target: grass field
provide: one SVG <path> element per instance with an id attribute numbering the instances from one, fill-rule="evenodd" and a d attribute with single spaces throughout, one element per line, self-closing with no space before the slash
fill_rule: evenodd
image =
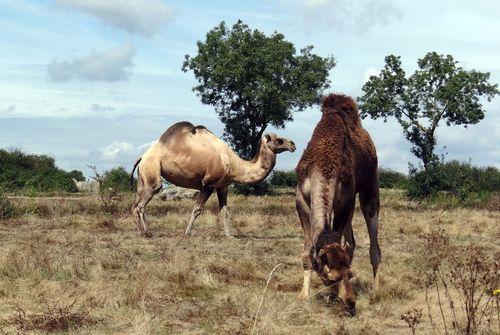
<path id="1" fill-rule="evenodd" d="M 380 244 L 382 249 L 381 282 L 379 289 L 373 293 L 368 251 L 368 237 L 360 210 L 356 210 L 353 223 L 357 245 L 353 268 L 356 273 L 354 284 L 358 299 L 356 317 L 346 316 L 339 305 L 327 301 L 327 295 L 317 276 L 313 280 L 313 297 L 307 302 L 298 299 L 302 281 L 301 255 L 303 238 L 292 195 L 265 197 L 230 196 L 229 205 L 235 238 L 225 239 L 222 226 L 217 222 L 216 203 L 213 197 L 195 224 L 192 237 L 184 238 L 183 232 L 193 205 L 191 200 L 169 201 L 153 200 L 146 210 L 154 237 L 146 240 L 137 234 L 133 220 L 128 211 L 132 201 L 131 195 L 122 198 L 114 215 L 103 214 L 96 198 L 21 198 L 12 200 L 24 214 L 0 223 L 0 334 L 56 332 L 78 334 L 250 334 L 254 325 L 254 317 L 270 271 L 278 264 L 283 264 L 275 272 L 265 296 L 254 330 L 256 334 L 412 334 L 400 315 L 413 308 L 422 309 L 423 315 L 416 334 L 431 334 L 423 290 L 419 288 L 423 233 L 444 229 L 454 243 L 465 244 L 471 241 L 484 247 L 488 254 L 498 257 L 500 250 L 500 212 L 468 209 L 446 210 L 420 206 L 406 200 L 399 191 L 383 190 L 380 218 Z M 436 297 L 431 295 L 431 310 L 437 311 Z"/>

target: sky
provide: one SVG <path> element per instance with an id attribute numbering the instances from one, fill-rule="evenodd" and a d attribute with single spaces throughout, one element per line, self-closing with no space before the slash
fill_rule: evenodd
<path id="1" fill-rule="evenodd" d="M 240 18 L 251 27 L 268 33 L 279 32 L 298 49 L 310 45 L 314 45 L 314 52 L 322 56 L 333 55 L 338 64 L 330 73 L 331 87 L 329 91 L 359 96 L 367 79 L 383 67 L 384 57 L 390 54 L 400 55 L 406 73 L 415 71 L 417 60 L 430 51 L 452 55 L 462 68 L 490 72 L 492 83 L 500 83 L 500 4 L 496 1 L 436 1 L 356 0 L 178 1 L 148 0 L 56 0 L 50 1 L 0 0 L 0 147 L 53 156 L 58 166 L 66 170 L 80 169 L 88 176 L 92 174 L 86 164 L 96 165 L 100 171 L 121 165 L 130 171 L 136 158 L 150 146 L 173 123 L 184 120 L 205 126 L 217 135 L 222 135 L 223 126 L 212 107 L 203 105 L 192 89 L 196 82 L 192 72 L 184 73 L 181 69 L 185 54 L 196 55 L 196 41 L 204 39 L 207 32 L 223 20 L 230 26 Z M 456 159 L 482 166 L 491 165 L 500 167 L 500 96 L 490 102 L 485 102 L 486 117 L 480 124 L 465 128 L 440 126 L 437 131 L 438 154 L 446 153 L 446 159 Z M 370 133 L 377 148 L 380 166 L 407 173 L 409 162 L 417 164 L 397 122 L 365 119 L 362 124 Z M 294 115 L 294 121 L 287 123 L 285 129 L 270 130 L 293 140 L 299 149 L 294 153 L 283 153 L 278 157 L 276 169 L 293 170 L 321 115 L 318 105 Z"/>

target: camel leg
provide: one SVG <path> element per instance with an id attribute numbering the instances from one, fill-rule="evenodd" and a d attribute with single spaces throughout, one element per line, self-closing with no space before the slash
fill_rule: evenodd
<path id="1" fill-rule="evenodd" d="M 200 191 L 200 192 L 197 199 L 196 204 L 193 210 L 188 224 L 185 233 L 185 235 L 190 235 L 191 233 L 192 228 L 193 224 L 196 219 L 201 213 L 206 202 L 214 190 L 212 187 L 203 187 Z"/>
<path id="2" fill-rule="evenodd" d="M 378 185 L 374 184 L 371 188 L 361 191 L 360 192 L 360 206 L 366 222 L 370 240 L 370 250 L 369 248 L 370 259 L 372 266 L 374 279 L 376 284 L 377 269 L 381 261 L 381 251 L 378 242 L 378 221 L 380 202 Z"/>
<path id="3" fill-rule="evenodd" d="M 310 223 L 310 208 L 305 201 L 301 192 L 297 190 L 296 203 L 296 207 L 303 230 L 304 234 L 304 247 L 302 255 L 302 260 L 304 272 L 304 277 L 303 286 L 299 298 L 302 299 L 308 299 L 310 291 L 310 284 L 313 266 L 313 258 L 312 260 L 313 250 L 312 235 Z"/>
<path id="4" fill-rule="evenodd" d="M 227 203 L 228 187 L 223 187 L 225 188 L 220 188 L 216 190 L 218 199 L 220 213 L 220 217 L 222 218 L 226 237 L 232 237 L 230 231 L 229 212 L 227 207 Z"/>
<path id="5" fill-rule="evenodd" d="M 137 210 L 137 206 L 139 203 L 142 197 L 143 193 L 143 184 L 142 180 L 139 175 L 137 182 L 137 192 L 135 196 L 135 199 L 134 204 L 132 208 L 132 212 L 136 222 L 138 232 L 143 235 L 143 230 L 139 213 Z"/>
<path id="6" fill-rule="evenodd" d="M 145 207 L 153 197 L 157 193 L 161 190 L 161 184 L 152 187 L 148 185 L 144 185 L 143 189 L 141 193 L 138 197 L 137 203 L 134 207 L 133 212 L 138 216 L 139 224 L 138 224 L 140 232 L 146 237 L 152 237 L 152 233 L 150 231 L 146 222 L 144 211 Z"/>
<path id="7" fill-rule="evenodd" d="M 304 270 L 304 274 L 303 285 L 299 298 L 300 299 L 304 300 L 309 299 L 310 292 L 310 288 L 311 278 L 313 270 L 311 269 L 307 269 L 309 270 Z"/>
<path id="8" fill-rule="evenodd" d="M 352 262 L 356 245 L 352 226 L 352 219 L 355 207 L 355 201 L 353 201 L 353 203 L 347 218 L 347 222 L 343 233 L 345 241 L 349 244 L 348 253 L 350 258 Z"/>

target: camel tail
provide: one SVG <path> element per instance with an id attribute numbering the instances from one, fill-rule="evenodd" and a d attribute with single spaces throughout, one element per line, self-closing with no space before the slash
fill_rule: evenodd
<path id="1" fill-rule="evenodd" d="M 132 172 L 130 174 L 129 185 L 132 190 L 133 190 L 133 184 L 134 172 L 136 168 L 142 159 L 142 156 L 138 158 L 135 163 Z"/>

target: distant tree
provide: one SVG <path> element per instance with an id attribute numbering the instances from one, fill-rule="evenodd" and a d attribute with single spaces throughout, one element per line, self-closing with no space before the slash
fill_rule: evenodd
<path id="1" fill-rule="evenodd" d="M 85 181 L 85 178 L 82 171 L 78 170 L 73 170 L 69 172 L 69 176 L 77 181 Z"/>
<path id="2" fill-rule="evenodd" d="M 207 33 L 206 40 L 197 42 L 198 52 L 194 57 L 187 55 L 182 68 L 184 72 L 192 70 L 199 84 L 193 88 L 201 99 L 202 103 L 214 106 L 221 120 L 225 125 L 223 137 L 231 143 L 237 153 L 248 159 L 254 155 L 262 135 L 269 125 L 279 128 L 284 128 L 286 122 L 293 120 L 292 114 L 320 101 L 323 90 L 329 87 L 328 73 L 335 65 L 335 59 L 331 56 L 324 58 L 312 53 L 313 46 L 304 47 L 298 55 L 293 44 L 285 40 L 284 35 L 276 32 L 269 36 L 258 30 L 251 30 L 243 21 L 239 21 L 229 30 L 223 21 Z"/>
<path id="3" fill-rule="evenodd" d="M 423 198 L 431 196 L 435 196 L 441 192 L 445 192 L 459 198 L 460 200 L 465 201 L 472 196 L 483 195 L 481 196 L 494 194 L 500 195 L 500 170 L 494 166 L 486 167 L 480 167 L 474 166 L 467 162 L 461 162 L 453 160 L 448 162 L 440 162 L 440 164 L 432 164 L 427 171 L 420 171 L 414 168 L 410 169 L 410 173 L 406 187 L 410 198 Z"/>
<path id="4" fill-rule="evenodd" d="M 125 192 L 130 191 L 129 181 L 130 177 L 129 173 L 122 167 L 118 167 L 107 171 L 102 175 L 102 179 L 100 185 L 101 188 L 106 190 L 111 188 L 117 192 Z M 135 184 L 135 179 L 134 182 Z"/>
<path id="5" fill-rule="evenodd" d="M 490 74 L 473 70 L 467 71 L 460 67 L 451 55 L 440 55 L 435 52 L 429 52 L 423 58 L 418 60 L 418 69 L 408 78 L 401 66 L 400 57 L 392 55 L 386 56 L 384 69 L 376 76 L 371 76 L 367 83 L 363 86 L 364 95 L 358 98 L 362 118 L 369 116 L 374 119 L 394 117 L 402 127 L 406 139 L 413 144 L 412 153 L 423 162 L 424 169 L 428 170 L 429 164 L 438 160 L 435 153 L 436 141 L 436 129 L 442 120 L 447 126 L 476 124 L 485 117 L 481 98 L 485 97 L 489 101 L 499 93 L 497 85 L 489 83 Z"/>
<path id="6" fill-rule="evenodd" d="M 408 176 L 404 174 L 391 169 L 385 168 L 379 168 L 378 174 L 379 178 L 379 184 L 380 188 L 385 188 L 389 189 L 396 188 L 404 188 L 407 184 L 408 180 Z"/>
<path id="7" fill-rule="evenodd" d="M 296 187 L 297 183 L 297 176 L 295 171 L 293 170 L 288 171 L 278 170 L 274 170 L 270 178 L 270 184 L 274 187 Z"/>
<path id="8" fill-rule="evenodd" d="M 45 155 L 29 154 L 25 153 L 18 149 L 9 151 L 0 149 L 0 187 L 8 192 L 22 191 L 27 192 L 76 192 L 77 188 L 69 173 L 58 168 L 55 164 L 54 158 Z"/>

